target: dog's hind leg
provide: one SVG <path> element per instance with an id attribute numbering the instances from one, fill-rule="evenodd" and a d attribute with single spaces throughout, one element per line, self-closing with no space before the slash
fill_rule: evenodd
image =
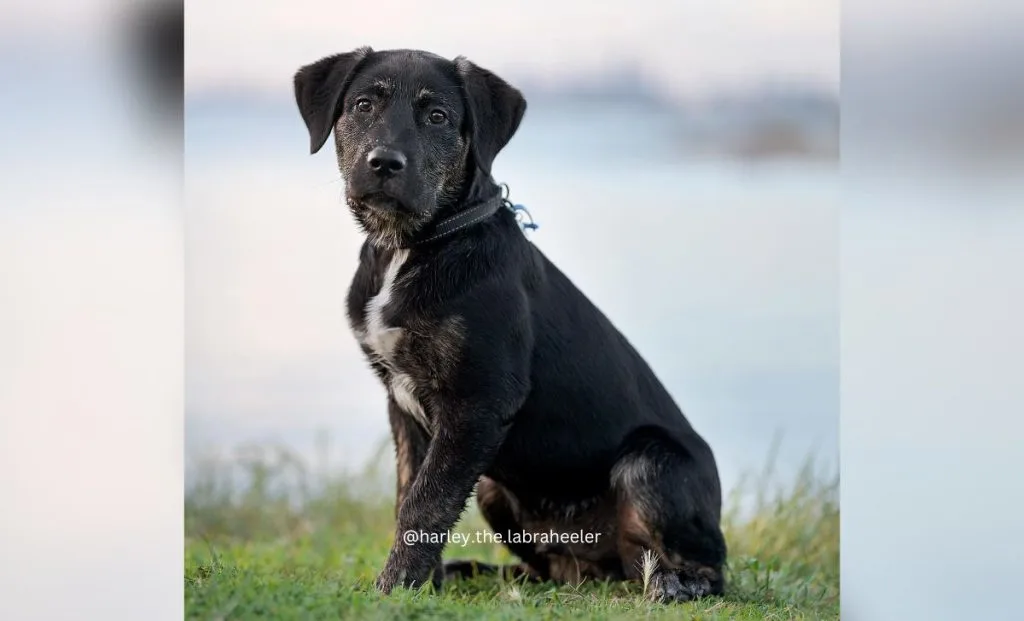
<path id="1" fill-rule="evenodd" d="M 497 565 L 468 560 L 450 560 L 445 562 L 445 577 L 467 577 L 500 573 L 509 579 L 525 578 L 535 581 L 547 580 L 549 576 L 549 560 L 538 553 L 534 545 L 514 542 L 511 534 L 522 532 L 523 528 L 519 522 L 507 491 L 498 483 L 485 476 L 478 481 L 476 494 L 478 505 L 483 516 L 494 532 L 502 538 L 502 542 L 508 549 L 519 557 L 524 562 L 507 565 Z"/>
<path id="2" fill-rule="evenodd" d="M 612 471 L 611 484 L 616 494 L 618 549 L 627 578 L 645 581 L 649 598 L 658 601 L 684 601 L 722 593 L 724 586 L 722 571 L 726 558 L 726 544 L 720 528 L 721 500 L 720 484 L 710 453 L 694 455 L 659 428 L 645 427 L 632 432 L 624 442 Z M 705 450 L 707 445 L 699 444 L 697 450 Z"/>

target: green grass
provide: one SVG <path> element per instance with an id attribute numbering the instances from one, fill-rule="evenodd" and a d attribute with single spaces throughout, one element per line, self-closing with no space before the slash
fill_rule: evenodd
<path id="1" fill-rule="evenodd" d="M 441 592 L 398 590 L 388 597 L 376 593 L 372 583 L 386 558 L 393 536 L 393 500 L 384 490 L 389 490 L 386 459 L 377 460 L 363 473 L 327 474 L 324 467 L 312 469 L 283 450 L 256 448 L 231 460 L 198 464 L 199 480 L 186 495 L 185 601 L 188 619 L 491 619 L 577 618 L 596 619 L 646 618 L 737 619 L 839 619 L 839 530 L 838 481 L 822 479 L 810 462 L 793 484 L 781 488 L 771 484 L 770 471 L 745 483 L 728 504 L 724 524 L 730 551 L 726 596 L 682 604 L 653 604 L 644 599 L 641 584 L 588 582 L 575 586 L 505 582 L 494 576 L 446 584 Z M 506 562 L 513 560 L 500 545 L 470 543 L 465 547 L 449 546 L 444 556 Z M 472 501 L 456 530 L 467 532 L 487 529 Z M 242 474 L 246 480 L 243 490 L 231 492 L 225 478 Z M 754 499 L 741 516 L 738 498 L 744 491 Z"/>

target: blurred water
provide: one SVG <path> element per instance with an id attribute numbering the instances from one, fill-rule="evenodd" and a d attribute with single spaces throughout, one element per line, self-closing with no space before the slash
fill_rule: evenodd
<path id="1" fill-rule="evenodd" d="M 733 487 L 742 471 L 760 468 L 777 433 L 783 437 L 776 470 L 789 477 L 812 452 L 833 468 L 838 458 L 838 180 L 834 167 L 796 163 L 753 166 L 695 160 L 681 155 L 676 122 L 668 112 L 618 107 L 586 108 L 533 103 L 519 132 L 495 164 L 495 177 L 510 184 L 513 200 L 527 205 L 541 228 L 530 237 L 618 326 L 641 352 L 715 450 L 726 488 Z M 186 153 L 188 204 L 186 216 L 187 451 L 194 455 L 250 441 L 281 441 L 310 456 L 318 428 L 331 432 L 334 460 L 338 465 L 355 466 L 366 460 L 387 430 L 383 390 L 366 367 L 344 320 L 343 297 L 356 264 L 359 236 L 341 200 L 342 188 L 329 147 L 311 159 L 303 123 L 289 104 L 197 105 L 187 112 Z"/>

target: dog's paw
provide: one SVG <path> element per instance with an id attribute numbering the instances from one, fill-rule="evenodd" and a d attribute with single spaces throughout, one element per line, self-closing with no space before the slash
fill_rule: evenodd
<path id="1" fill-rule="evenodd" d="M 694 578 L 684 578 L 679 581 L 681 586 L 680 591 L 677 597 L 677 601 L 689 601 L 699 599 L 707 596 L 712 595 L 712 587 L 710 581 L 703 577 L 698 577 Z"/>
<path id="2" fill-rule="evenodd" d="M 665 603 L 675 601 L 682 591 L 682 586 L 677 575 L 671 572 L 660 571 L 653 574 L 647 587 L 647 598 L 656 603 Z"/>
<path id="3" fill-rule="evenodd" d="M 657 603 L 684 602 L 698 599 L 710 595 L 712 591 L 710 582 L 702 577 L 681 579 L 675 572 L 663 571 L 654 573 L 648 586 L 647 594 L 649 599 Z"/>
<path id="4" fill-rule="evenodd" d="M 375 584 L 375 589 L 382 594 L 389 595 L 398 582 L 382 574 L 377 577 Z"/>
<path id="5" fill-rule="evenodd" d="M 433 569 L 425 572 L 421 571 L 410 571 L 406 569 L 397 569 L 389 564 L 378 576 L 375 583 L 376 590 L 384 594 L 390 594 L 396 587 L 409 588 L 420 588 L 429 583 L 437 590 L 441 588 L 444 577 L 444 567 L 439 561 Z"/>

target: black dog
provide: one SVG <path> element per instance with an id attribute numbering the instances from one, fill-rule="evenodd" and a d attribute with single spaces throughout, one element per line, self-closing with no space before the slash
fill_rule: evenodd
<path id="1" fill-rule="evenodd" d="M 722 592 L 726 545 L 720 529 L 721 493 L 715 458 L 643 359 L 610 322 L 524 235 L 489 171 L 495 158 L 516 132 L 527 106 L 522 94 L 494 74 L 462 58 L 451 61 L 420 51 L 363 49 L 322 59 L 299 70 L 294 79 L 296 99 L 316 153 L 333 132 L 349 208 L 367 236 L 346 303 L 351 326 L 388 394 L 388 410 L 397 456 L 397 536 L 376 586 L 385 592 L 468 571 L 499 569 L 469 562 L 441 564 L 442 542 L 405 543 L 402 532 L 445 533 L 457 522 L 475 485 L 481 513 L 523 563 L 507 570 L 556 581 L 639 578 L 645 549 L 658 560 L 648 589 L 656 600 L 684 600 Z M 521 533 L 595 533 L 597 542 L 553 541 Z"/>

